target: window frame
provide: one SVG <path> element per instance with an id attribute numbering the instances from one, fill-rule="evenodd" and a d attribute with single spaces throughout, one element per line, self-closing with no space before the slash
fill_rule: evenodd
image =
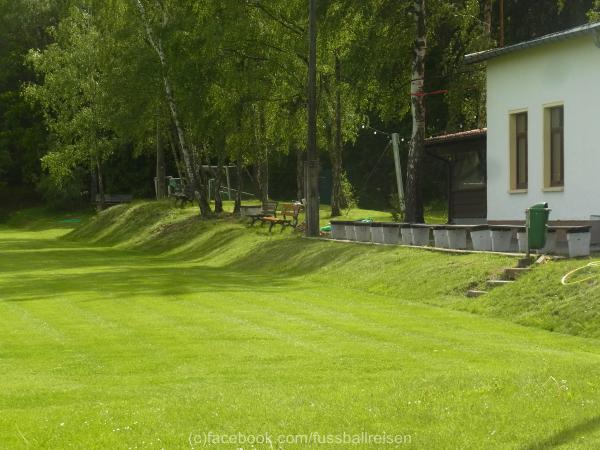
<path id="1" fill-rule="evenodd" d="M 566 129 L 565 124 L 565 104 L 561 101 L 554 102 L 543 104 L 543 184 L 543 191 L 548 192 L 560 192 L 564 191 L 565 181 L 565 133 Z M 560 155 L 560 160 L 561 168 L 560 175 L 562 180 L 553 179 L 554 165 L 557 163 L 553 157 L 553 132 L 561 131 L 561 143 L 562 147 Z M 556 108 L 562 108 L 562 130 L 552 126 L 552 111 Z"/>
<path id="2" fill-rule="evenodd" d="M 529 185 L 529 125 L 530 121 L 528 109 L 523 108 L 508 111 L 509 127 L 509 193 L 527 193 Z M 518 123 L 519 117 L 525 117 L 525 129 L 522 131 L 518 131 Z M 523 178 L 519 165 L 524 157 L 525 182 L 520 182 L 519 178 Z M 525 144 L 524 149 L 520 148 L 519 141 L 523 141 L 523 137 Z"/>
<path id="3" fill-rule="evenodd" d="M 564 105 L 557 105 L 555 106 L 548 107 L 550 120 L 549 126 L 550 130 L 549 144 L 550 172 L 550 180 L 549 187 L 564 187 Z M 556 132 L 560 133 L 560 179 L 558 180 L 554 179 L 556 161 L 554 157 L 555 153 L 553 146 L 554 146 L 554 137 Z M 560 109 L 560 127 L 554 127 L 552 118 L 553 112 L 558 109 Z"/>
<path id="4" fill-rule="evenodd" d="M 516 179 L 515 186 L 517 190 L 527 190 L 529 178 L 528 175 L 529 170 L 528 159 L 528 149 L 529 145 L 528 138 L 529 125 L 528 114 L 527 112 L 522 112 L 514 114 L 515 120 L 515 175 Z M 521 175 L 520 169 L 521 169 L 520 158 L 524 158 L 524 181 L 520 185 Z M 525 123 L 525 128 L 523 131 L 519 131 L 519 121 L 520 117 L 524 117 Z M 522 138 L 524 138 L 525 144 L 523 150 L 519 146 Z"/>

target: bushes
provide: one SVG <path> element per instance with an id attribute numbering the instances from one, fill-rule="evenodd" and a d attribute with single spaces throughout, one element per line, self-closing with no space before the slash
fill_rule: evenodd
<path id="1" fill-rule="evenodd" d="M 85 206 L 89 198 L 89 192 L 87 189 L 87 175 L 83 169 L 79 168 L 74 171 L 69 178 L 59 185 L 47 174 L 43 175 L 36 187 L 37 192 L 40 194 L 48 208 L 56 210 L 72 210 L 81 208 Z"/>

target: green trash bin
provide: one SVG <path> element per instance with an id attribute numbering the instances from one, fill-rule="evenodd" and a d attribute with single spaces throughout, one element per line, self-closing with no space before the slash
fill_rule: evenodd
<path id="1" fill-rule="evenodd" d="M 528 239 L 528 246 L 530 250 L 535 249 L 540 249 L 545 246 L 546 238 L 546 227 L 548 222 L 550 210 L 547 203 L 539 203 L 527 209 L 526 214 L 526 223 Z"/>

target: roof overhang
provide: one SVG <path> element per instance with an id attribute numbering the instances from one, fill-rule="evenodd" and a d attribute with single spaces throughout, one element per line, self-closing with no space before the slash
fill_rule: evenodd
<path id="1" fill-rule="evenodd" d="M 431 137 L 425 140 L 425 146 L 430 147 L 446 144 L 451 144 L 470 140 L 485 139 L 487 135 L 487 128 L 480 128 L 482 129 L 477 129 L 449 134 L 445 134 Z"/>
<path id="2" fill-rule="evenodd" d="M 565 40 L 574 37 L 591 34 L 593 35 L 595 44 L 600 48 L 600 22 L 595 22 L 559 32 L 550 34 L 528 41 L 504 47 L 492 49 L 480 52 L 469 54 L 465 56 L 464 61 L 467 65 L 481 62 L 503 55 L 526 49 L 537 47 L 550 43 Z"/>

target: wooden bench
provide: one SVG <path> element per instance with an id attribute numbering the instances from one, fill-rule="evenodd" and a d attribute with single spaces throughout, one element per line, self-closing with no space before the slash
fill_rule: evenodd
<path id="1" fill-rule="evenodd" d="M 133 196 L 129 194 L 105 194 L 104 201 L 105 205 L 114 205 L 132 202 Z M 101 201 L 101 196 L 97 193 L 96 198 L 94 203 L 99 204 Z"/>
<path id="2" fill-rule="evenodd" d="M 267 201 L 262 203 L 261 210 L 258 214 L 251 214 L 247 216 L 251 219 L 251 227 L 256 222 L 260 220 L 264 217 L 276 217 L 276 213 L 278 202 L 272 201 Z"/>
<path id="3" fill-rule="evenodd" d="M 301 204 L 293 204 L 289 203 L 283 205 L 281 211 L 281 217 L 271 216 L 264 216 L 260 218 L 262 224 L 269 223 L 269 231 L 270 233 L 275 225 L 281 225 L 281 231 L 283 231 L 287 225 L 293 228 L 296 228 L 298 224 L 298 217 L 303 207 Z"/>
<path id="4" fill-rule="evenodd" d="M 175 193 L 171 194 L 171 197 L 175 199 L 175 205 L 184 208 L 188 202 L 189 203 L 192 204 L 194 199 L 184 192 L 177 192 L 179 193 Z"/>

